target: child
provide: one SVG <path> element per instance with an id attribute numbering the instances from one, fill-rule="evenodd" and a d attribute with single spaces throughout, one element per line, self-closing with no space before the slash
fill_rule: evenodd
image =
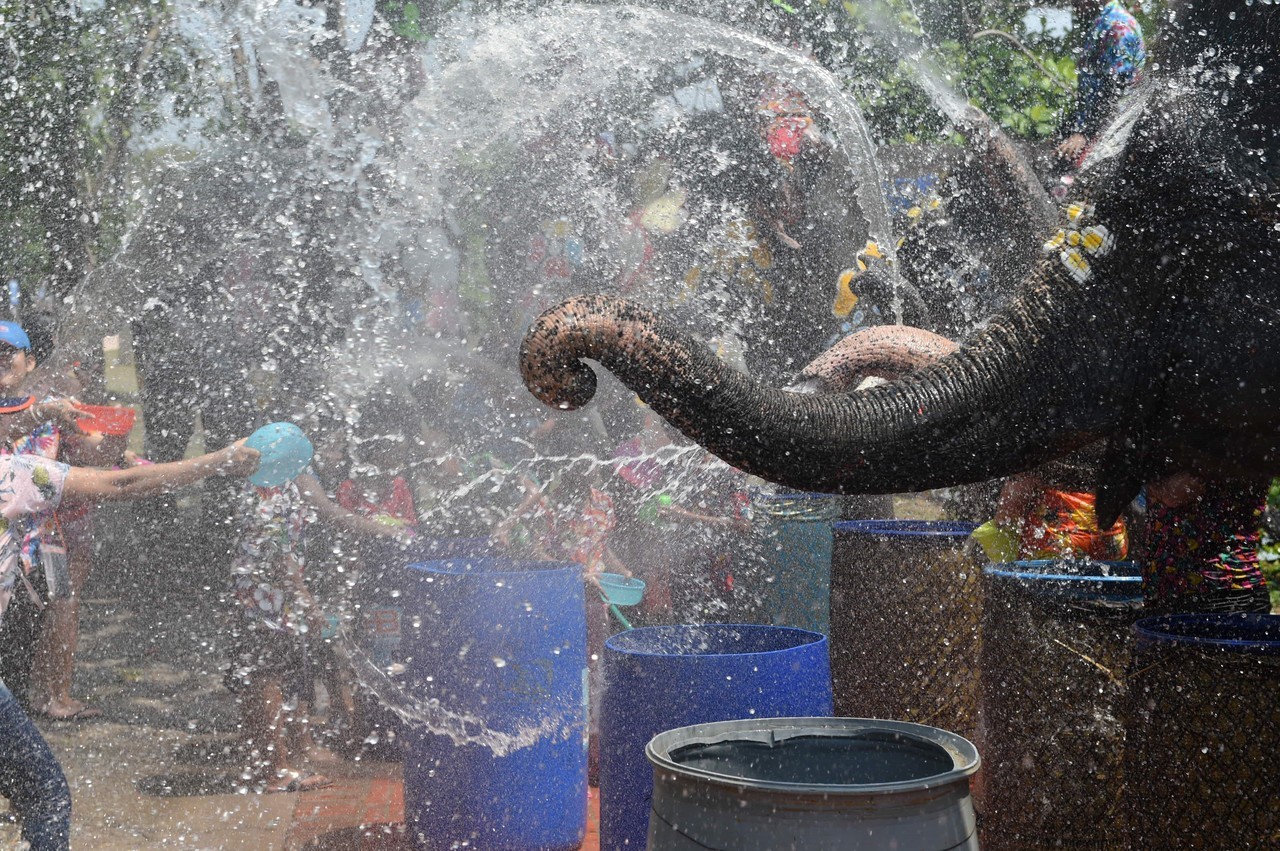
<path id="1" fill-rule="evenodd" d="M 242 617 L 225 683 L 239 700 L 244 734 L 260 765 L 254 767 L 266 793 L 311 791 L 333 784 L 328 777 L 297 767 L 295 758 L 312 747 L 303 696 L 310 692 L 316 651 L 327 621 L 304 579 L 306 530 L 313 517 L 331 521 L 361 535 L 403 536 L 405 531 L 351 513 L 329 500 L 314 475 L 304 474 L 277 487 L 245 487 L 240 530 L 232 565 L 232 596 Z"/>
<path id="2" fill-rule="evenodd" d="M 28 698 L 38 715 L 53 720 L 76 721 L 98 717 L 102 711 L 73 698 L 71 692 L 78 635 L 80 596 L 92 568 L 93 548 L 93 506 L 86 504 L 60 510 L 57 514 L 58 529 L 65 541 L 68 560 L 69 593 L 49 600 L 32 661 Z M 109 435 L 77 429 L 67 433 L 60 446 L 60 459 L 77 466 L 115 469 L 149 463 L 127 450 L 127 435 Z"/>
<path id="3" fill-rule="evenodd" d="M 22 593 L 17 597 L 0 629 L 0 644 L 7 649 L 0 657 L 0 676 L 27 711 L 31 711 L 31 678 L 34 656 L 46 628 L 51 602 L 68 600 L 72 592 L 68 551 L 57 516 L 51 510 L 32 515 L 25 524 L 20 548 Z M 68 399 L 50 399 L 31 403 L 24 411 L 6 417 L 3 430 L 5 441 L 0 453 L 58 458 L 64 433 L 76 433 L 77 414 Z M 34 400 L 31 393 L 54 389 L 55 382 L 50 375 L 39 376 L 30 340 L 22 328 L 14 322 L 0 322 L 0 392 Z M 33 706 L 44 708 L 43 700 Z"/>

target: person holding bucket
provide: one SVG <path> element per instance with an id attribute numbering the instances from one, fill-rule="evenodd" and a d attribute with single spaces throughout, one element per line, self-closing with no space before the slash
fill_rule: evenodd
<path id="1" fill-rule="evenodd" d="M 68 505 L 112 500 L 132 500 L 172 491 L 212 476 L 237 476 L 251 474 L 258 466 L 260 454 L 241 440 L 219 451 L 176 462 L 117 470 L 102 470 L 70 466 L 39 455 L 0 455 L 0 616 L 16 592 L 22 594 L 20 544 L 32 517 Z M 60 765 L 45 740 L 7 686 L 0 681 L 0 793 L 8 798 L 21 823 L 22 838 L 35 851 L 60 851 L 69 848 L 71 793 Z"/>
<path id="2" fill-rule="evenodd" d="M 313 455 L 311 443 L 296 425 L 278 422 L 259 429 L 252 437 L 272 446 L 280 462 L 251 475 L 240 497 L 239 534 L 232 559 L 230 597 L 239 618 L 231 651 L 231 664 L 223 682 L 238 700 L 245 746 L 257 763 L 249 767 L 263 791 L 270 793 L 310 791 L 332 785 L 332 779 L 300 767 L 296 758 L 312 747 L 307 713 L 316 657 L 315 642 L 329 624 L 305 579 L 307 528 L 314 517 L 334 522 L 354 533 L 404 538 L 406 530 L 349 512 L 328 498 L 315 475 L 304 473 Z"/>

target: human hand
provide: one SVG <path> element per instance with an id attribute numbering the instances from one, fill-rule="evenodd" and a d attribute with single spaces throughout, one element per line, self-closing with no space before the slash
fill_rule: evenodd
<path id="1" fill-rule="evenodd" d="M 257 470 L 261 457 L 259 451 L 246 446 L 247 438 L 242 438 L 219 452 L 222 457 L 218 465 L 218 472 L 224 475 L 233 476 L 249 476 Z"/>
<path id="2" fill-rule="evenodd" d="M 64 429 L 76 429 L 81 419 L 87 418 L 91 415 L 76 408 L 73 399 L 54 399 L 32 405 L 33 418 L 41 422 L 52 422 Z"/>
<path id="3" fill-rule="evenodd" d="M 1074 133 L 1063 140 L 1055 149 L 1058 156 L 1065 160 L 1074 160 L 1083 150 L 1087 142 L 1086 137 L 1082 134 L 1078 133 Z"/>

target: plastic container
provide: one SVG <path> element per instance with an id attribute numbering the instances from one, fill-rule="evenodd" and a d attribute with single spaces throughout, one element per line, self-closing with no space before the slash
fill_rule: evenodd
<path id="1" fill-rule="evenodd" d="M 1140 620 L 1133 628 L 1136 639 L 1129 684 L 1125 770 L 1129 780 L 1124 808 L 1130 813 L 1128 847 L 1159 850 L 1193 848 L 1272 848 L 1280 834 L 1280 807 L 1276 800 L 1280 779 L 1280 616 L 1257 614 L 1167 615 Z"/>
<path id="2" fill-rule="evenodd" d="M 409 830 L 423 849 L 462 847 L 538 851 L 577 848 L 585 837 L 587 800 L 586 701 L 585 685 L 586 639 L 584 584 L 581 565 L 480 558 L 468 560 L 434 561 L 411 565 L 405 585 L 407 686 L 415 701 L 437 701 L 446 711 L 473 718 L 467 725 L 481 738 L 490 734 L 527 739 L 529 743 L 503 755 L 482 744 L 460 744 L 412 723 L 405 728 L 405 810 Z"/>
<path id="3" fill-rule="evenodd" d="M 136 409 L 125 406 L 99 406 L 76 403 L 74 406 L 76 410 L 89 415 L 78 419 L 77 426 L 83 432 L 96 432 L 108 435 L 121 436 L 129 434 L 133 428 L 136 420 Z"/>
<path id="4" fill-rule="evenodd" d="M 1122 802 L 1125 729 L 1120 719 L 1125 697 L 1125 675 L 1130 659 L 1129 632 L 1141 614 L 1142 584 L 1139 567 L 1131 562 L 1036 561 L 991 566 L 984 571 L 982 690 L 982 725 L 977 742 L 984 756 L 984 792 L 978 806 L 983 816 L 982 846 L 989 849 L 1020 849 L 1040 847 L 1108 848 L 1119 839 L 1124 812 Z"/>
<path id="5" fill-rule="evenodd" d="M 759 620 L 781 626 L 790 626 L 827 634 L 829 630 L 832 545 L 832 523 L 838 512 L 838 499 L 830 495 L 784 491 L 778 492 L 753 490 L 750 494 L 754 522 L 753 533 L 763 559 L 762 576 L 748 576 L 744 590 L 747 595 L 759 595 L 761 610 Z"/>
<path id="6" fill-rule="evenodd" d="M 971 738 L 977 726 L 981 604 L 981 572 L 968 541 L 975 524 L 958 522 L 886 519 L 837 522 L 834 526 L 831 641 L 833 685 L 837 715 L 888 718 L 933 725 Z"/>
<path id="7" fill-rule="evenodd" d="M 313 445 L 299 427 L 288 422 L 277 422 L 263 426 L 250 435 L 245 445 L 262 453 L 258 469 L 248 477 L 251 483 L 260 487 L 275 487 L 290 480 L 305 470 L 313 455 Z"/>
<path id="8" fill-rule="evenodd" d="M 597 578 L 605 603 L 617 606 L 634 606 L 642 602 L 645 586 L 643 580 L 611 573 L 600 573 Z"/>
<path id="9" fill-rule="evenodd" d="M 648 827 L 653 771 L 645 755 L 645 746 L 656 733 L 692 724 L 755 717 L 830 715 L 831 709 L 830 678 L 826 636 L 794 628 L 753 625 L 681 625 L 639 628 L 612 636 L 604 645 L 604 692 L 601 704 L 601 849 L 644 849 Z"/>
<path id="10" fill-rule="evenodd" d="M 411 564 L 430 561 L 491 556 L 496 554 L 496 546 L 487 538 L 418 539 L 408 544 L 392 539 L 368 537 L 361 541 L 361 569 L 356 589 L 356 596 L 360 609 L 360 644 L 369 654 L 374 664 L 384 669 L 405 662 L 401 651 L 402 619 L 404 601 L 403 588 L 406 578 L 405 568 Z"/>
<path id="11" fill-rule="evenodd" d="M 648 839 L 648 851 L 690 851 L 706 849 L 729 851 L 847 851 L 949 851 L 978 848 L 969 780 L 980 764 L 975 746 L 955 734 L 927 726 L 899 722 L 841 718 L 782 718 L 741 720 L 691 726 L 661 733 L 645 749 L 654 771 L 654 792 Z"/>
<path id="12" fill-rule="evenodd" d="M 353 595 L 356 605 L 355 637 L 357 643 L 373 664 L 386 674 L 406 671 L 407 660 L 403 641 L 406 583 L 416 580 L 416 575 L 405 570 L 409 564 L 425 561 L 494 555 L 495 548 L 488 538 L 416 539 L 408 544 L 386 537 L 367 537 L 360 540 L 360 567 Z M 397 759 L 402 757 L 404 721 L 381 703 L 372 692 L 361 689 L 355 693 L 356 709 L 355 727 L 359 738 L 376 758 Z"/>

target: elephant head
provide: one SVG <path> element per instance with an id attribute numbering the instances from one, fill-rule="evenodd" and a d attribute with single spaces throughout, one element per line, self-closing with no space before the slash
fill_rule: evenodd
<path id="1" fill-rule="evenodd" d="M 1147 478 L 1178 469 L 1210 475 L 1280 473 L 1280 347 L 1275 342 L 1280 300 L 1280 6 L 1238 0 L 1192 0 L 1173 9 L 1161 28 L 1162 55 L 1085 165 L 1084 196 L 1066 211 L 1061 232 L 1045 234 L 1045 258 L 1019 288 L 1010 306 L 958 351 L 894 383 L 854 392 L 805 394 L 767 387 L 730 368 L 667 321 L 626 302 L 599 296 L 574 298 L 542 315 L 524 339 L 521 366 L 527 387 L 548 405 L 568 408 L 583 405 L 594 393 L 595 375 L 582 358 L 596 359 L 687 435 L 749 473 L 796 488 L 843 493 L 903 492 L 1010 475 L 1100 439 L 1109 443 L 1098 481 L 1100 520 L 1108 524 Z"/>

